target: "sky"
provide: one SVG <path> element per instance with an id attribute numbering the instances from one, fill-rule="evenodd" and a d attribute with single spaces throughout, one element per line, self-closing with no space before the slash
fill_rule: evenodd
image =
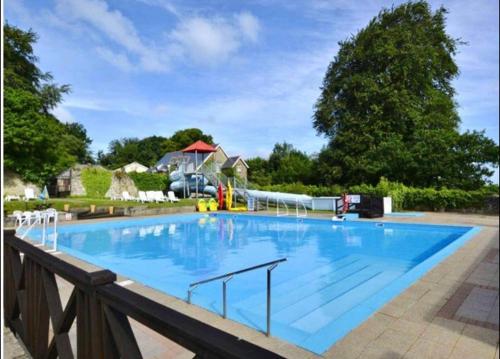
<path id="1" fill-rule="evenodd" d="M 52 73 L 57 83 L 71 85 L 72 91 L 54 111 L 61 121 L 83 123 L 93 141 L 92 151 L 106 150 L 111 140 L 124 137 L 169 136 L 179 129 L 196 127 L 212 135 L 230 155 L 267 156 L 277 142 L 286 141 L 311 154 L 319 151 L 326 142 L 325 138 L 317 135 L 312 126 L 313 107 L 320 94 L 320 88 L 328 65 L 338 51 L 338 42 L 346 39 L 364 27 L 382 8 L 397 5 L 402 1 L 298 0 L 200 1 L 192 0 L 5 0 L 4 5 L 4 20 L 23 29 L 31 28 L 40 36 L 35 48 L 41 69 Z M 483 130 L 498 143 L 499 119 L 499 2 L 494 0 L 470 1 L 466 0 L 430 1 L 433 11 L 443 4 L 449 11 L 446 30 L 453 38 L 459 38 L 468 43 L 460 47 L 456 58 L 461 74 L 454 82 L 462 130 Z M 498 170 L 493 179 L 498 184 Z"/>

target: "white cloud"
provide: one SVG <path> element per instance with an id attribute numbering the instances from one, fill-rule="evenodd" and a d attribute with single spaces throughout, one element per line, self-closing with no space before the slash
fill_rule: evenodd
<path id="1" fill-rule="evenodd" d="M 86 1 L 72 0 L 57 0 L 56 9 L 58 16 L 75 21 L 81 21 L 89 24 L 107 37 L 107 38 L 125 49 L 131 54 L 138 58 L 138 66 L 147 71 L 155 71 L 160 72 L 168 69 L 168 56 L 160 50 L 152 46 L 148 46 L 140 37 L 133 23 L 119 11 L 110 9 L 105 1 L 101 0 L 90 0 Z M 116 65 L 122 69 L 132 67 L 132 61 L 124 54 L 114 54 L 109 50 L 105 50 L 101 47 L 98 53 L 106 60 Z"/>
<path id="2" fill-rule="evenodd" d="M 236 16 L 239 26 L 244 36 L 248 39 L 253 42 L 257 42 L 260 30 L 260 25 L 259 21 L 255 16 L 248 12 L 242 12 Z"/>
<path id="3" fill-rule="evenodd" d="M 174 4 L 169 1 L 163 0 L 137 0 L 140 2 L 150 6 L 156 6 L 160 8 L 177 17 L 178 17 L 182 16 L 180 12 Z"/>
<path id="4" fill-rule="evenodd" d="M 234 16 L 223 17 L 183 16 L 170 2 L 161 0 L 140 0 L 144 3 L 153 6 L 159 6 L 175 16 L 179 21 L 173 30 L 165 30 L 169 35 L 166 41 L 156 44 L 141 37 L 133 22 L 119 11 L 111 8 L 105 0 L 56 0 L 55 17 L 50 20 L 52 25 L 72 23 L 77 27 L 86 26 L 89 32 L 96 31 L 116 45 L 122 48 L 122 51 L 117 51 L 101 43 L 96 49 L 99 56 L 116 67 L 124 71 L 130 71 L 136 69 L 154 72 L 164 72 L 170 69 L 172 57 L 183 60 L 188 57 L 197 64 L 214 65 L 225 61 L 238 50 L 245 41 L 257 43 L 260 27 L 258 19 L 249 12 L 243 12 Z"/>
<path id="5" fill-rule="evenodd" d="M 224 61 L 240 47 L 240 40 L 237 32 L 235 28 L 222 19 L 217 19 L 211 20 L 199 17 L 195 17 L 181 21 L 175 30 L 170 34 L 170 38 L 177 44 L 181 54 L 186 55 L 194 61 L 198 63 L 207 63 L 211 65 Z"/>
<path id="6" fill-rule="evenodd" d="M 61 105 L 59 105 L 50 112 L 59 120 L 64 123 L 70 123 L 75 122 L 75 119 L 68 109 L 67 109 Z"/>
<path id="7" fill-rule="evenodd" d="M 126 55 L 122 53 L 116 53 L 106 48 L 102 47 L 97 47 L 96 50 L 100 56 L 111 64 L 126 72 L 133 71 L 134 65 L 130 61 Z"/>

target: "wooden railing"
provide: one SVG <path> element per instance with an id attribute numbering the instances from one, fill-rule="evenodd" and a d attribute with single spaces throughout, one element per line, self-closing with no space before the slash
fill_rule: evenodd
<path id="1" fill-rule="evenodd" d="M 89 273 L 54 256 L 49 254 L 27 242 L 16 237 L 14 230 L 4 230 L 4 313 L 5 323 L 23 341 L 32 358 L 73 358 L 75 353 L 77 358 L 143 358 L 129 321 L 131 318 L 194 353 L 196 358 L 281 358 L 281 356 L 250 343 L 156 302 L 116 284 L 116 274 L 108 270 Z M 74 285 L 73 290 L 67 304 L 63 307 L 55 276 L 60 277 Z M 76 351 L 71 347 L 69 332 L 76 318 Z"/>

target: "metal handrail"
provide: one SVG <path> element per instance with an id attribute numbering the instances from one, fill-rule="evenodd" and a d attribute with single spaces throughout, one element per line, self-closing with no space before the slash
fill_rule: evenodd
<path id="1" fill-rule="evenodd" d="M 267 306 L 266 335 L 269 336 L 271 331 L 270 317 L 271 313 L 271 272 L 282 262 L 287 261 L 287 258 L 283 258 L 268 262 L 228 273 L 189 284 L 189 288 L 187 294 L 187 303 L 191 305 L 192 292 L 199 286 L 214 281 L 223 279 L 222 285 L 223 308 L 222 315 L 223 319 L 227 317 L 227 283 L 236 275 L 240 274 L 261 268 L 267 267 Z"/>
<path id="2" fill-rule="evenodd" d="M 307 217 L 307 209 L 303 201 L 296 200 L 296 216 L 297 218 L 302 217 Z M 299 215 L 299 201 L 300 203 L 304 209 L 304 213 L 303 215 Z"/>
<path id="3" fill-rule="evenodd" d="M 278 199 L 277 197 L 276 202 L 276 212 L 277 210 L 276 216 L 288 216 L 289 214 L 289 210 L 288 206 L 284 200 L 282 199 Z M 281 201 L 285 207 L 286 209 L 286 213 L 284 214 L 280 214 L 279 211 L 279 201 Z"/>

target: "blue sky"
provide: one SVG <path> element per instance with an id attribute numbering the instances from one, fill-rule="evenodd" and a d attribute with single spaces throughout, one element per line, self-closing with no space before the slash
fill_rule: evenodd
<path id="1" fill-rule="evenodd" d="M 110 140 L 123 137 L 169 136 L 178 129 L 197 127 L 210 134 L 231 154 L 267 156 L 276 142 L 286 141 L 309 153 L 317 152 L 327 141 L 312 129 L 313 105 L 317 98 L 326 68 L 338 50 L 338 42 L 357 32 L 384 6 L 397 5 L 400 1 L 255 0 L 251 1 L 135 0 L 6 0 L 4 4 L 5 20 L 22 28 L 31 28 L 41 36 L 35 50 L 43 70 L 51 71 L 57 82 L 71 84 L 72 92 L 54 112 L 61 120 L 82 122 L 93 140 L 92 151 L 105 150 Z M 498 1 L 457 1 L 431 2 L 433 10 L 442 4 L 450 11 L 446 28 L 450 35 L 468 42 L 455 57 L 462 73 L 455 83 L 463 129 L 483 129 L 498 143 L 499 98 L 499 44 Z"/>

